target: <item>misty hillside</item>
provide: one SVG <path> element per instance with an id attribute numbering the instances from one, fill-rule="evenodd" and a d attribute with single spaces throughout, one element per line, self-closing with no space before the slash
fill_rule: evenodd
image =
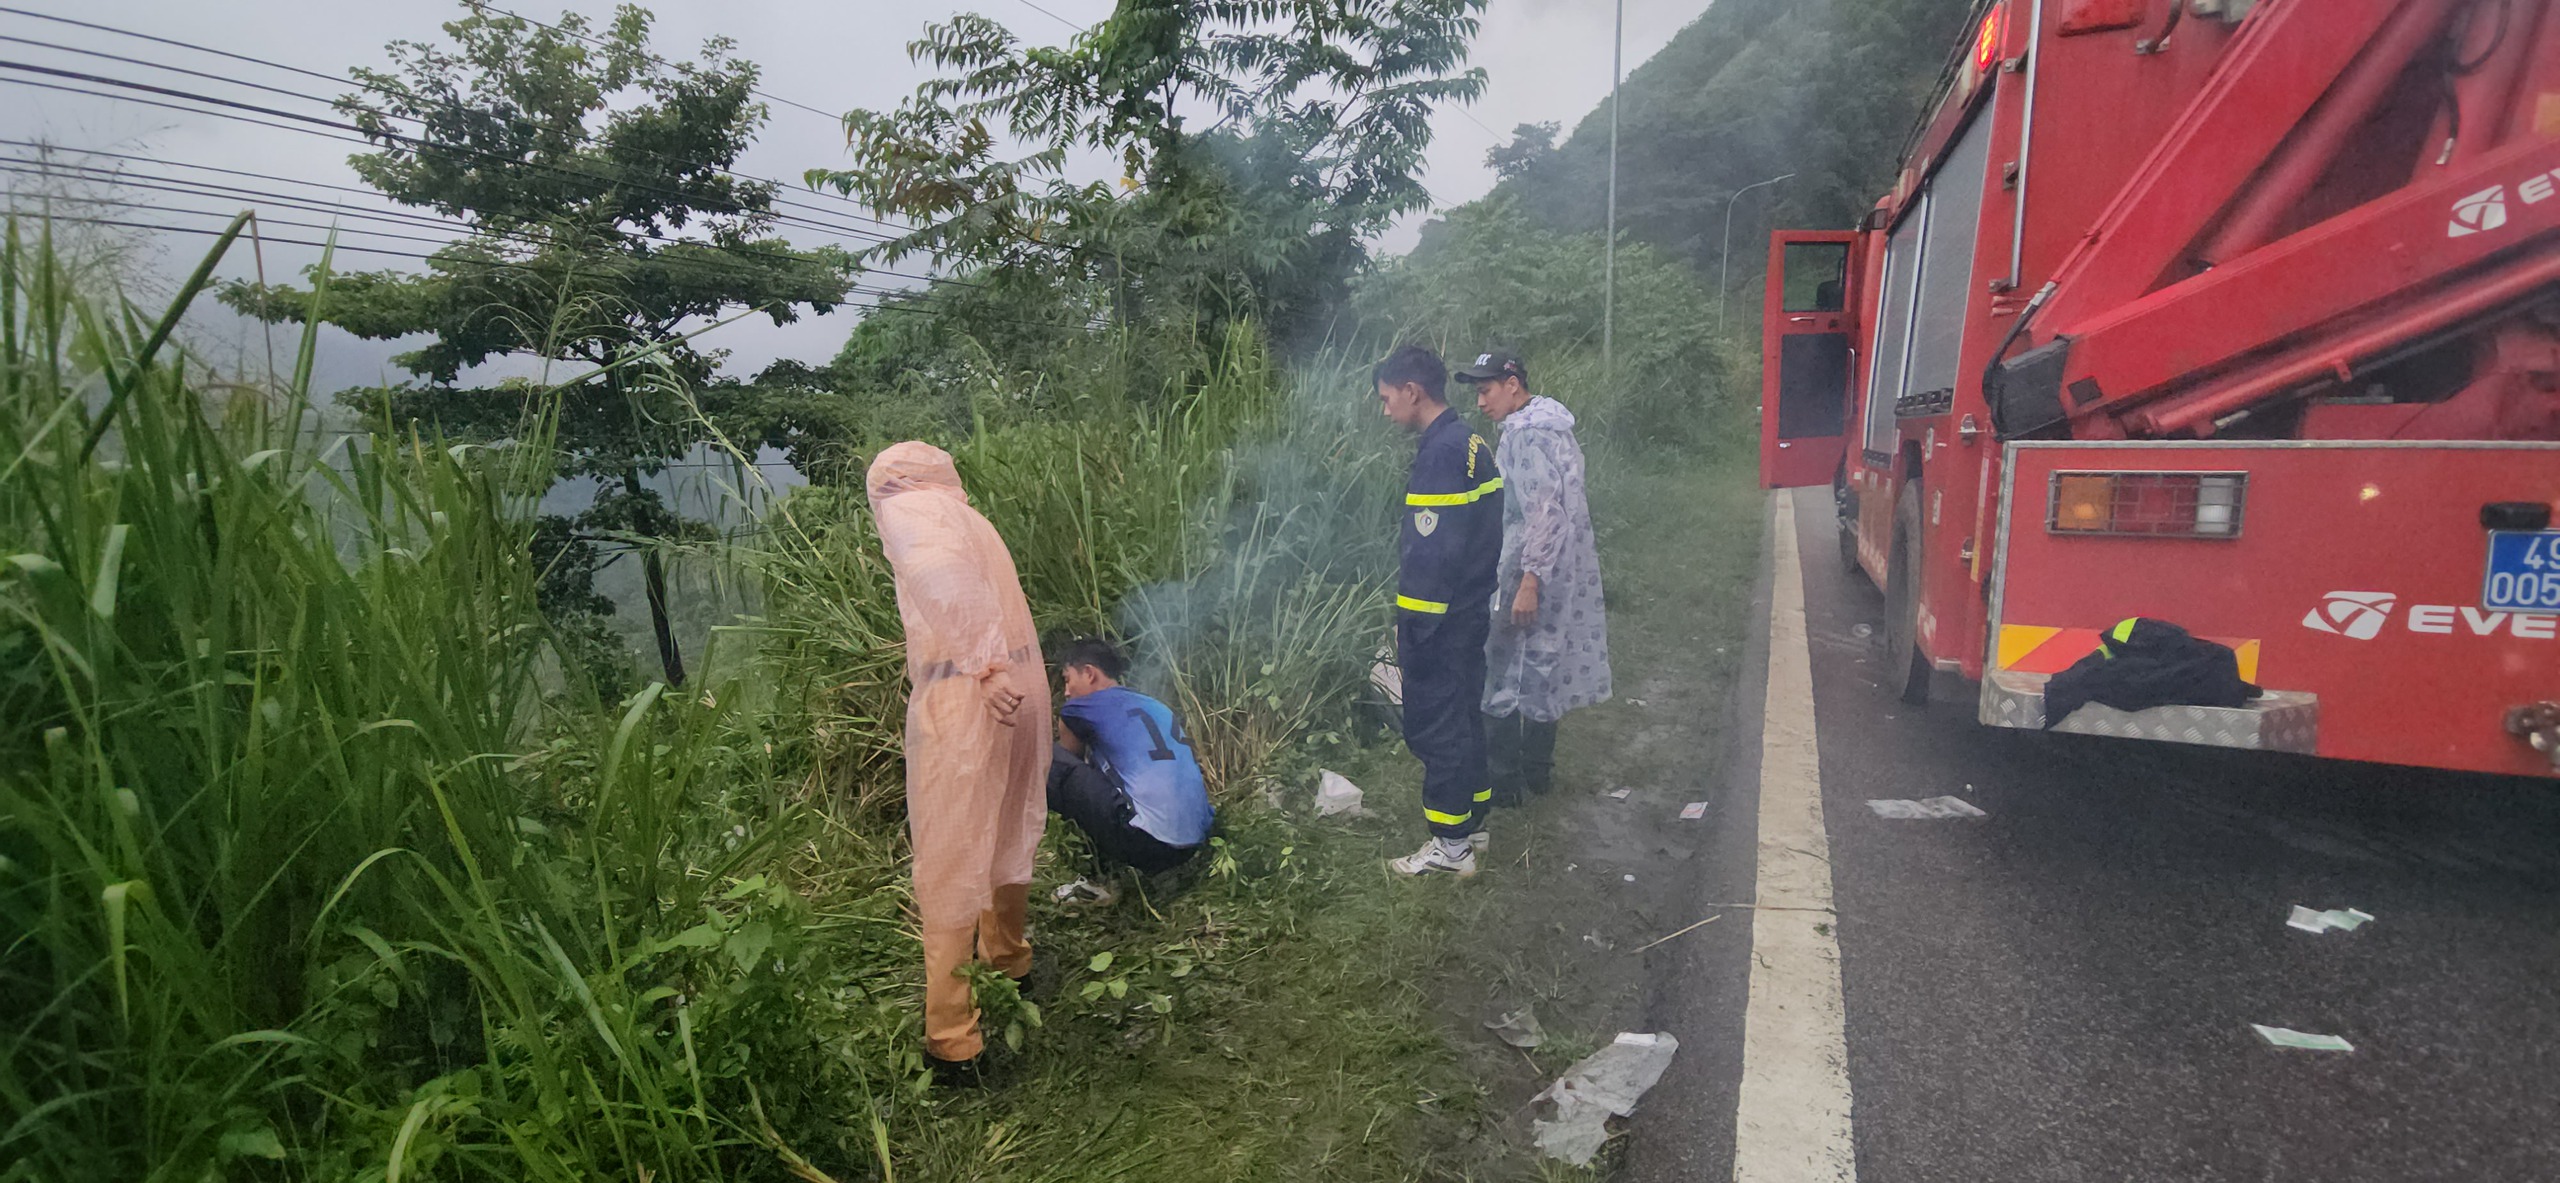
<path id="1" fill-rule="evenodd" d="M 1742 186 L 1793 171 L 1795 180 L 1745 196 L 1732 225 L 1735 243 L 1758 243 L 1771 226 L 1846 227 L 1888 186 L 1903 139 L 1963 29 L 1970 0 L 1717 0 L 1707 12 L 1626 77 L 1620 151 L 1619 225 L 1626 234 L 1711 270 L 1716 265 L 1727 197 Z M 1597 233 L 1604 223 L 1610 107 L 1604 99 L 1554 150 L 1529 153 L 1487 200 L 1515 199 L 1530 217 L 1564 231 Z M 1736 248 L 1735 275 L 1756 274 L 1761 250 Z"/>

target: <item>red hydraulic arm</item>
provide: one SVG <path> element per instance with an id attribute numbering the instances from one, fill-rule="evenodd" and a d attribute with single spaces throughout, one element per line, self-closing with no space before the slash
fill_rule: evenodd
<path id="1" fill-rule="evenodd" d="M 2544 111 L 2560 105 L 2560 63 L 2560 0 L 2481 5 L 2477 0 L 2300 0 L 2264 6 L 2231 43 L 2214 77 L 2058 271 L 2021 354 L 1997 362 L 1986 389 L 2004 436 L 2067 432 L 2077 438 L 2212 434 L 2231 417 L 2400 352 L 2526 302 L 2538 289 L 2560 283 L 2560 117 Z M 2416 161 L 2374 142 L 2395 104 L 2438 101 Z"/>

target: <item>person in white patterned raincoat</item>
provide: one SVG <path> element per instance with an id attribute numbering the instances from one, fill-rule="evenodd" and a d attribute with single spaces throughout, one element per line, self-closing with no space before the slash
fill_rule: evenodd
<path id="1" fill-rule="evenodd" d="M 1482 707 L 1487 717 L 1488 750 L 1496 804 L 1514 804 L 1551 788 L 1557 725 L 1567 711 L 1608 700 L 1612 688 L 1601 578 L 1585 489 L 1585 467 L 1572 413 L 1555 399 L 1531 393 L 1523 360 L 1510 352 L 1490 351 L 1454 376 L 1477 387 L 1477 408 L 1501 427 L 1496 464 L 1505 477 L 1504 529 Z"/>

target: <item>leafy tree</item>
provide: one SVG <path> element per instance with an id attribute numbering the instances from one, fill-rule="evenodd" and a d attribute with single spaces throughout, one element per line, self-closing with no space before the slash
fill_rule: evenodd
<path id="1" fill-rule="evenodd" d="M 1561 125 L 1555 122 L 1523 123 L 1516 126 L 1510 143 L 1488 149 L 1484 163 L 1496 172 L 1498 178 L 1507 180 L 1522 174 L 1552 153 Z"/>
<path id="2" fill-rule="evenodd" d="M 854 111 L 845 118 L 854 165 L 808 173 L 809 183 L 843 192 L 918 228 L 875 252 L 888 260 L 921 253 L 965 270 L 1022 270 L 1101 287 L 1122 317 L 1204 310 L 1213 319 L 1256 314 L 1285 339 L 1313 331 L 1367 257 L 1366 242 L 1399 215 L 1429 203 L 1419 175 L 1434 103 L 1473 100 L 1485 85 L 1482 70 L 1461 68 L 1485 0 L 1123 0 L 1115 14 L 1062 49 L 1025 48 L 999 23 L 971 14 L 929 27 L 910 54 L 944 72 L 891 112 Z M 1122 163 L 1120 185 L 1069 181 L 1066 164 L 1076 151 L 1104 153 Z M 1006 140 L 1029 145 L 1026 155 L 1008 157 Z M 1191 114 L 1214 121 L 1204 130 L 1190 130 Z"/>
<path id="3" fill-rule="evenodd" d="M 717 355 L 694 347 L 685 327 L 734 314 L 767 314 L 777 325 L 845 302 L 853 260 L 839 249 L 795 250 L 774 234 L 773 186 L 729 171 L 766 115 L 751 93 L 759 72 L 723 38 L 705 43 L 698 62 L 670 63 L 647 50 L 650 14 L 627 4 L 599 31 L 573 13 L 550 29 L 466 3 L 468 16 L 443 26 L 451 47 L 401 40 L 388 47 L 396 69 L 352 71 L 365 90 L 337 103 L 379 149 L 352 158 L 358 173 L 390 198 L 468 222 L 470 234 L 432 253 L 423 272 L 384 271 L 332 276 L 324 320 L 373 340 L 431 333 L 429 343 L 396 359 L 412 380 L 340 395 L 370 413 L 466 439 L 508 438 L 534 414 L 555 415 L 562 477 L 593 476 L 601 488 L 592 506 L 571 518 L 546 520 L 536 534 L 547 609 L 575 616 L 610 609 L 592 590 L 603 542 L 638 541 L 660 659 L 670 682 L 682 683 L 683 662 L 669 627 L 664 573 L 655 541 L 682 535 L 688 527 L 644 480 L 703 438 L 697 396 L 713 395 Z M 231 305 L 271 322 L 300 320 L 310 305 L 302 290 L 240 283 L 222 293 Z M 473 368 L 512 356 L 586 370 L 568 385 L 484 380 Z"/>

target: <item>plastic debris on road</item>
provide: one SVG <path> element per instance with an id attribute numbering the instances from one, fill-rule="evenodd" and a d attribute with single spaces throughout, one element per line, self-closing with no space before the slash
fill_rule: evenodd
<path id="1" fill-rule="evenodd" d="M 1346 814 L 1357 816 L 1366 814 L 1362 805 L 1363 791 L 1345 777 L 1329 770 L 1320 770 L 1320 778 L 1315 800 L 1315 811 L 1319 817 Z"/>
<path id="2" fill-rule="evenodd" d="M 2256 1024 L 2250 1024 L 2255 1032 L 2269 1044 L 2276 1047 L 2305 1050 L 2350 1052 L 2354 1050 L 2350 1042 L 2339 1036 L 2304 1032 Z"/>
<path id="3" fill-rule="evenodd" d="M 1982 810 L 1956 797 L 1940 796 L 1921 800 L 1868 800 L 1867 805 L 1877 816 L 1890 819 L 1933 819 L 1988 816 Z"/>
<path id="4" fill-rule="evenodd" d="M 1679 816 L 1685 820 L 1696 820 L 1702 818 L 1707 808 L 1709 803 L 1704 801 L 1690 802 L 1683 806 Z"/>
<path id="5" fill-rule="evenodd" d="M 1620 1033 L 1611 1044 L 1576 1063 L 1534 1099 L 1553 1103 L 1555 1117 L 1532 1121 L 1535 1144 L 1541 1153 L 1570 1165 L 1587 1165 L 1608 1139 L 1607 1119 L 1632 1115 L 1640 1098 L 1657 1083 L 1678 1049 L 1678 1040 L 1668 1033 Z"/>
<path id="6" fill-rule="evenodd" d="M 1545 1040 L 1545 1032 L 1530 1007 L 1524 1007 L 1482 1024 L 1507 1045 L 1525 1049 L 1539 1047 Z"/>
<path id="7" fill-rule="evenodd" d="M 2317 911 L 2295 904 L 2287 921 L 2289 927 L 2316 934 L 2333 930 L 2352 931 L 2375 918 L 2370 914 L 2353 908 Z"/>

